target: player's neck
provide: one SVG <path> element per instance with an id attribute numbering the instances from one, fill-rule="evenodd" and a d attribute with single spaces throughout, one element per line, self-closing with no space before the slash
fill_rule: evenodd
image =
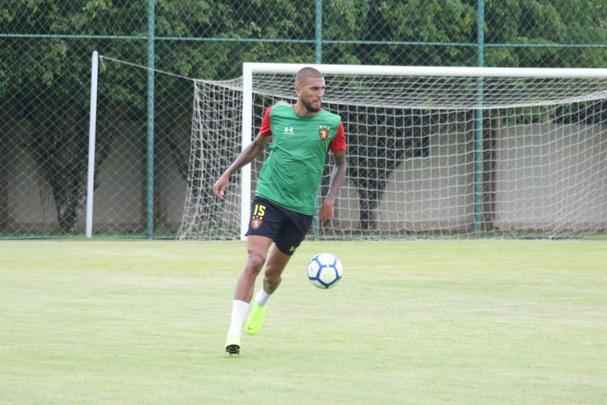
<path id="1" fill-rule="evenodd" d="M 315 115 L 321 111 L 312 111 L 308 110 L 308 108 L 299 101 L 297 101 L 295 105 L 294 104 L 293 109 L 297 116 L 304 117 L 311 117 Z"/>

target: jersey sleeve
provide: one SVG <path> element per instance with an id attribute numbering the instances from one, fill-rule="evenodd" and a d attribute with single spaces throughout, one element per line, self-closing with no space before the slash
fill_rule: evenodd
<path id="1" fill-rule="evenodd" d="M 271 124 L 270 119 L 271 107 L 267 107 L 264 112 L 262 118 L 261 125 L 259 130 L 259 134 L 265 137 L 270 136 L 272 135 L 271 130 Z"/>
<path id="2" fill-rule="evenodd" d="M 336 135 L 332 141 L 330 145 L 330 149 L 333 153 L 346 151 L 347 147 L 345 135 L 345 130 L 342 122 L 340 122 L 338 127 L 336 131 Z"/>

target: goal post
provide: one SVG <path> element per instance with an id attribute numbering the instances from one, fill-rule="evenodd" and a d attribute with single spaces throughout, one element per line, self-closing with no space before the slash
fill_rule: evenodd
<path id="1" fill-rule="evenodd" d="M 295 102 L 293 75 L 303 66 L 314 66 L 324 74 L 327 81 L 324 107 L 341 115 L 346 127 L 349 165 L 348 180 L 338 200 L 335 219 L 318 237 L 340 239 L 455 237 L 577 237 L 604 232 L 607 226 L 607 69 L 512 68 L 336 65 L 266 63 L 243 63 L 243 77 L 227 81 L 196 81 L 188 191 L 179 238 L 243 238 L 247 227 L 251 200 L 260 163 L 256 161 L 242 169 L 227 201 L 219 202 L 201 196 L 209 193 L 211 183 L 252 139 L 258 129 L 263 109 L 280 100 Z M 329 175 L 325 172 L 321 192 L 325 192 Z"/>
<path id="2" fill-rule="evenodd" d="M 252 141 L 254 136 L 252 120 L 253 114 L 253 82 L 254 66 L 250 63 L 243 63 L 242 100 L 242 136 L 241 140 L 243 151 Z M 241 170 L 241 192 L 240 215 L 240 239 L 244 241 L 249 219 L 249 212 L 251 204 L 251 165 L 245 165 Z"/>

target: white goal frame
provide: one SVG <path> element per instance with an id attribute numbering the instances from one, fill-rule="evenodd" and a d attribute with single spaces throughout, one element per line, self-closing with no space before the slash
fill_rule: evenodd
<path id="1" fill-rule="evenodd" d="M 255 73 L 272 74 L 294 74 L 303 67 L 314 67 L 324 74 L 337 74 L 389 76 L 450 76 L 486 78 L 607 78 L 607 69 L 601 68 L 514 68 L 417 66 L 316 64 L 266 63 L 255 63 L 243 62 L 242 79 L 242 147 L 243 151 L 252 141 L 254 136 L 252 123 L 253 107 L 253 77 Z M 241 212 L 240 237 L 244 240 L 248 224 L 251 199 L 252 172 L 250 163 L 241 169 Z M 479 90 L 479 96 L 482 97 L 482 84 Z"/>

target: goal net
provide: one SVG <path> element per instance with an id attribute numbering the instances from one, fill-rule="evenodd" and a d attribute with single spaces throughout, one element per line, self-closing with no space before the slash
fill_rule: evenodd
<path id="1" fill-rule="evenodd" d="M 334 220 L 326 226 L 315 226 L 309 237 L 327 239 L 423 238 L 554 238 L 581 237 L 607 232 L 607 69 L 520 69 L 315 65 L 324 73 L 327 87 L 323 107 L 341 115 L 346 130 L 348 170 L 347 181 L 338 198 Z M 281 100 L 294 103 L 293 74 L 304 65 L 278 64 L 245 64 L 242 78 L 226 81 L 196 80 L 186 201 L 178 237 L 182 239 L 237 239 L 242 237 L 248 222 L 250 205 L 262 159 L 254 162 L 232 178 L 225 200 L 215 199 L 211 190 L 213 183 L 258 132 L 263 109 Z M 327 192 L 331 162 L 329 158 L 318 200 Z"/>

